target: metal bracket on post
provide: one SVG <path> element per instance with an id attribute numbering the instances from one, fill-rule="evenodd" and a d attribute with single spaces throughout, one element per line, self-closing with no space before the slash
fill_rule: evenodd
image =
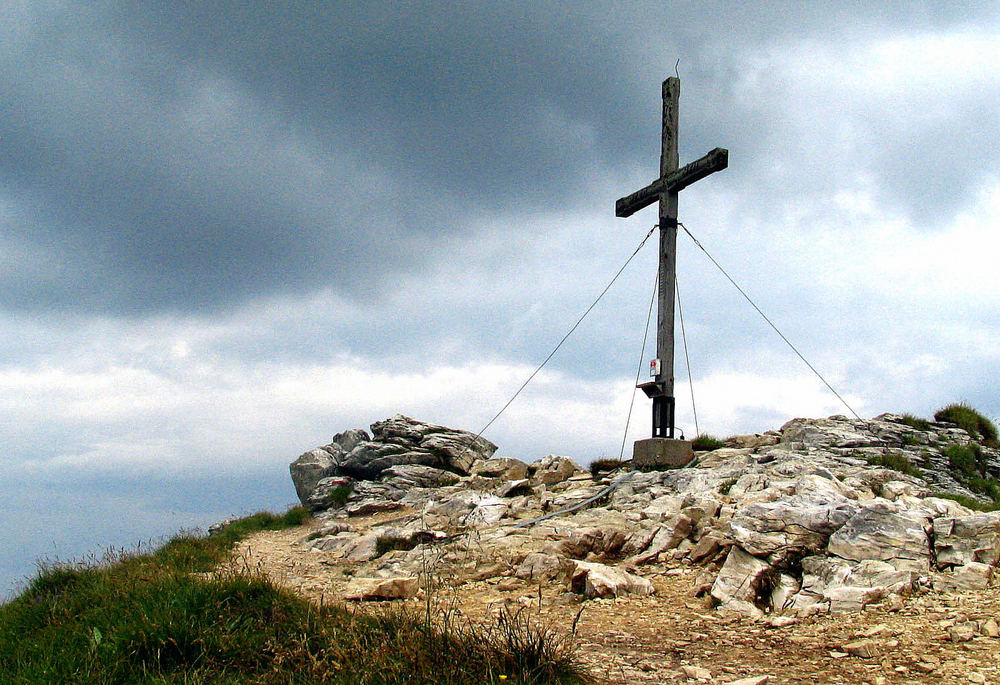
<path id="1" fill-rule="evenodd" d="M 653 426 L 652 437 L 657 438 L 674 438 L 675 422 L 675 398 L 666 396 L 653 397 Z"/>

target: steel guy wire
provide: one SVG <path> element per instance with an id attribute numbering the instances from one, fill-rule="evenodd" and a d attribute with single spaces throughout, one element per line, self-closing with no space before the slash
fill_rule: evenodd
<path id="1" fill-rule="evenodd" d="M 787 338 L 738 284 L 690 231 L 683 223 L 678 222 L 678 226 L 680 226 L 694 243 L 708 258 L 725 277 L 789 347 L 840 401 L 850 412 L 857 419 L 867 425 L 866 421 L 860 417 L 846 401 Z"/>
<path id="2" fill-rule="evenodd" d="M 658 224 L 654 224 L 632 253 L 625 261 L 594 301 L 593 301 L 547 356 L 520 386 L 501 408 L 469 442 L 462 454 L 468 451 L 475 442 L 482 437 L 483 433 L 497 420 L 556 353 L 608 291 L 645 244 L 654 231 L 658 228 Z"/>
<path id="3" fill-rule="evenodd" d="M 696 437 L 701 435 L 697 415 L 693 385 L 693 379 L 691 373 L 691 368 L 688 351 L 688 347 L 678 282 L 675 276 L 675 290 L 677 306 L 681 329 L 688 381 L 692 404 L 692 408 L 696 430 Z"/>
<path id="4" fill-rule="evenodd" d="M 631 396 L 619 458 L 619 462 L 623 459 L 625 446 L 629 429 L 631 416 L 633 411 L 635 395 L 642 369 L 646 345 L 653 307 L 656 297 L 658 286 L 659 275 L 658 270 L 654 279 L 654 285 L 648 309 L 637 370 L 635 381 Z"/>

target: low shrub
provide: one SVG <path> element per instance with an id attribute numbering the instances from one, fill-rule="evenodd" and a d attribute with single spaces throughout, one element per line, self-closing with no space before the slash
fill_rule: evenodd
<path id="1" fill-rule="evenodd" d="M 598 478 L 601 474 L 613 471 L 621 467 L 624 462 L 622 460 L 609 458 L 596 459 L 590 463 L 589 469 L 593 477 Z"/>
<path id="2" fill-rule="evenodd" d="M 965 430 L 974 440 L 990 447 L 999 447 L 997 427 L 989 419 L 973 408 L 963 403 L 957 403 L 946 406 L 934 414 L 935 421 L 951 423 Z"/>
<path id="3" fill-rule="evenodd" d="M 965 484 L 968 488 L 974 492 L 988 496 L 996 502 L 1000 502 L 1000 483 L 995 479 L 987 477 L 976 477 L 968 479 Z"/>

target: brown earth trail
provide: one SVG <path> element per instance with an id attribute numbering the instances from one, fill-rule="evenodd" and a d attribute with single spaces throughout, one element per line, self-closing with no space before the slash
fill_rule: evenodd
<path id="1" fill-rule="evenodd" d="M 558 583 L 536 583 L 513 578 L 475 579 L 476 558 L 474 545 L 469 545 L 469 567 L 474 570 L 463 577 L 452 569 L 435 569 L 430 559 L 427 577 L 439 586 L 433 592 L 436 606 L 445 606 L 472 621 L 487 621 L 502 608 L 526 611 L 535 623 L 575 642 L 577 659 L 596 677 L 615 683 L 698 682 L 728 683 L 748 678 L 748 683 L 1000 683 L 1000 640 L 994 632 L 1000 618 L 1000 592 L 997 588 L 949 595 L 926 593 L 870 605 L 858 613 L 827 614 L 795 619 L 753 618 L 715 613 L 705 600 L 693 597 L 699 568 L 682 564 L 645 574 L 657 588 L 654 596 L 583 600 Z M 321 524 L 315 520 L 303 528 L 257 534 L 244 542 L 239 550 L 243 560 L 281 584 L 317 602 L 336 602 L 352 581 L 350 566 L 328 562 L 325 556 L 298 544 Z M 423 589 L 420 597 L 391 603 L 416 612 L 426 611 Z M 395 513 L 351 520 L 360 530 L 400 514 Z M 373 602 L 364 606 L 375 607 L 389 603 Z"/>

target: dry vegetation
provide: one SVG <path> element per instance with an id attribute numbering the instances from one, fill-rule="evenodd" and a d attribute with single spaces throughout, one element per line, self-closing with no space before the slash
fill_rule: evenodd
<path id="1" fill-rule="evenodd" d="M 749 677 L 770 676 L 769 683 L 933 683 L 1000 682 L 996 654 L 1000 639 L 979 632 L 966 641 L 953 639 L 954 627 L 1000 619 L 1000 593 L 995 587 L 983 592 L 955 595 L 927 594 L 870 606 L 864 612 L 771 621 L 719 614 L 692 593 L 699 581 L 696 567 L 682 565 L 647 574 L 658 590 L 655 596 L 583 601 L 557 584 L 541 585 L 513 578 L 469 579 L 452 574 L 434 576 L 433 604 L 456 621 L 466 620 L 489 626 L 501 612 L 525 616 L 575 644 L 575 658 L 603 681 L 633 683 L 694 682 L 681 669 L 706 668 L 715 683 L 726 683 Z M 296 545 L 310 530 L 300 529 L 254 535 L 240 546 L 243 554 L 273 579 L 318 603 L 330 604 L 353 579 L 347 567 L 325 562 L 324 556 Z M 412 600 L 370 604 L 401 607 L 417 616 L 427 611 L 427 594 Z M 351 522 L 361 526 L 382 522 L 385 516 Z"/>

